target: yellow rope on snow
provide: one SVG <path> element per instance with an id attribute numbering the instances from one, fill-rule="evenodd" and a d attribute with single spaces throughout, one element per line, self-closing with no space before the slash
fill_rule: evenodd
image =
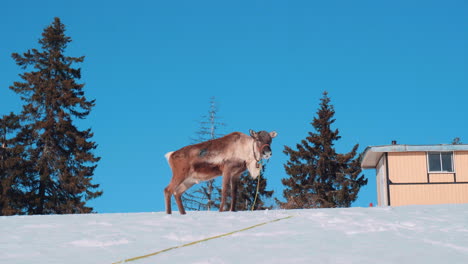
<path id="1" fill-rule="evenodd" d="M 287 217 L 275 219 L 270 221 L 265 222 L 245 228 L 227 233 L 211 237 L 196 241 L 181 245 L 172 247 L 152 253 L 145 255 L 131 258 L 117 262 L 116 262 L 112 264 L 117 264 L 129 262 L 138 260 L 146 258 L 160 254 L 171 250 L 185 247 L 197 244 L 203 242 L 218 238 L 224 237 L 237 233 L 245 231 L 261 226 L 271 223 L 276 222 L 294 217 L 292 216 L 287 216 Z"/>

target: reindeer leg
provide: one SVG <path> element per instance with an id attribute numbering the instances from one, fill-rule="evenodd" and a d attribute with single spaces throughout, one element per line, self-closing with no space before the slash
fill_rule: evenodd
<path id="1" fill-rule="evenodd" d="M 166 207 L 166 211 L 167 215 L 172 213 L 171 206 L 171 199 L 172 195 L 174 195 L 177 201 L 176 193 L 178 189 L 179 189 L 181 184 L 183 184 L 184 178 L 182 177 L 178 177 L 179 175 L 179 171 L 173 171 L 173 176 L 169 185 L 164 189 Z M 177 203 L 179 208 L 180 212 L 180 208 L 179 203 Z"/>
<path id="2" fill-rule="evenodd" d="M 239 181 L 240 178 L 235 176 L 233 177 L 231 177 L 231 202 L 230 211 L 236 211 L 237 193 L 237 192 Z"/>
<path id="3" fill-rule="evenodd" d="M 181 198 L 182 194 L 183 193 L 176 193 L 174 196 L 180 213 L 182 215 L 186 214 L 185 210 L 183 206 Z"/>
<path id="4" fill-rule="evenodd" d="M 231 176 L 229 175 L 231 174 L 225 173 L 227 174 L 223 174 L 222 189 L 221 201 L 220 205 L 219 212 L 223 212 L 225 208 L 226 199 L 227 195 L 227 192 Z"/>
<path id="5" fill-rule="evenodd" d="M 169 186 L 164 189 L 165 200 L 166 210 L 167 215 L 172 213 L 171 207 L 171 203 L 172 191 L 170 191 Z"/>
<path id="6" fill-rule="evenodd" d="M 186 179 L 183 183 L 178 186 L 176 190 L 174 195 L 177 205 L 179 209 L 180 214 L 182 215 L 186 214 L 181 198 L 184 192 L 195 184 L 195 182 L 189 179 Z"/>

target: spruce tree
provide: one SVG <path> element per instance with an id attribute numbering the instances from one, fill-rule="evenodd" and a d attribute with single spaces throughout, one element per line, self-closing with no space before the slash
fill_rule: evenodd
<path id="1" fill-rule="evenodd" d="M 94 136 L 90 129 L 81 130 L 76 127 L 75 120 L 86 118 L 95 104 L 95 100 L 88 100 L 84 94 L 84 85 L 77 82 L 81 77 L 81 69 L 74 66 L 84 61 L 84 57 L 66 57 L 64 53 L 71 38 L 65 35 L 65 26 L 61 22 L 59 18 L 55 18 L 52 24 L 46 27 L 39 42 L 41 49 L 35 49 L 29 50 L 22 55 L 13 52 L 12 57 L 23 70 L 29 69 L 33 71 L 21 73 L 22 82 L 14 82 L 10 89 L 19 94 L 24 102 L 22 113 L 22 132 L 28 140 L 25 150 L 30 165 L 28 178 L 29 194 L 27 214 L 47 214 L 88 213 L 92 212 L 93 208 L 86 206 L 86 201 L 101 196 L 102 192 L 96 189 L 100 186 L 91 182 L 99 159 L 91 152 L 98 146 L 90 139 Z"/>
<path id="2" fill-rule="evenodd" d="M 330 126 L 335 122 L 334 115 L 335 113 L 333 105 L 331 105 L 327 92 L 324 92 L 317 115 L 311 124 L 316 132 L 309 132 L 306 138 L 296 145 L 297 151 L 285 145 L 284 153 L 289 156 L 289 160 L 284 166 L 289 177 L 281 180 L 285 187 L 283 195 L 287 202 L 278 202 L 281 208 L 289 209 L 302 208 L 315 208 L 348 207 L 357 199 L 360 188 L 368 183 L 364 175 L 360 176 L 361 170 L 359 160 L 359 155 L 357 155 L 358 144 L 354 146 L 350 152 L 343 154 L 337 153 L 334 147 L 334 142 L 340 139 L 338 128 L 334 130 Z"/>

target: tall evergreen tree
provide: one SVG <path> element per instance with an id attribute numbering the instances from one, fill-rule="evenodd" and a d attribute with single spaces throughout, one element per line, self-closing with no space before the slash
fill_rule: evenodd
<path id="1" fill-rule="evenodd" d="M 317 133 L 309 132 L 309 136 L 296 145 L 297 151 L 285 145 L 284 153 L 289 156 L 289 160 L 285 165 L 285 169 L 289 177 L 282 179 L 282 183 L 286 187 L 283 192 L 286 202 L 278 202 L 281 208 L 289 209 L 298 208 L 318 208 L 341 207 L 349 207 L 353 201 L 357 199 L 360 188 L 368 183 L 364 176 L 359 176 L 361 170 L 358 156 L 356 158 L 358 145 L 355 145 L 349 153 L 342 154 L 336 153 L 334 146 L 334 142 L 340 139 L 338 128 L 334 130 L 330 126 L 335 122 L 334 115 L 335 113 L 333 105 L 331 105 L 327 92 L 324 92 L 317 115 L 311 124 Z"/>
<path id="2" fill-rule="evenodd" d="M 205 210 L 209 211 L 215 208 L 219 208 L 220 196 L 219 180 L 213 179 L 208 181 L 204 182 L 197 186 L 194 186 L 186 192 L 184 194 L 182 199 L 185 208 L 196 211 Z M 216 102 L 215 97 L 210 97 L 210 106 L 208 111 L 208 115 L 203 116 L 200 125 L 200 129 L 197 133 L 197 138 L 192 140 L 194 143 L 198 143 L 218 138 L 222 136 L 218 129 L 226 124 L 219 122 L 218 109 Z"/>
<path id="3" fill-rule="evenodd" d="M 96 190 L 100 185 L 91 183 L 99 158 L 91 152 L 98 146 L 90 139 L 94 136 L 90 129 L 80 130 L 76 127 L 74 120 L 86 118 L 95 104 L 95 100 L 89 100 L 85 97 L 83 89 L 85 84 L 76 83 L 81 77 L 81 69 L 73 66 L 84 61 L 84 57 L 71 57 L 63 55 L 71 38 L 65 35 L 65 26 L 61 22 L 59 18 L 55 18 L 52 24 L 46 27 L 39 42 L 41 50 L 33 49 L 23 54 L 13 53 L 12 57 L 22 69 L 33 68 L 32 72 L 25 72 L 20 75 L 24 82 L 14 82 L 10 89 L 19 94 L 25 103 L 22 112 L 23 128 L 22 133 L 28 136 L 29 142 L 25 149 L 27 157 L 31 164 L 29 179 L 29 204 L 27 210 L 27 214 L 44 214 L 89 213 L 94 209 L 85 205 L 87 200 L 101 196 L 103 192 Z"/>

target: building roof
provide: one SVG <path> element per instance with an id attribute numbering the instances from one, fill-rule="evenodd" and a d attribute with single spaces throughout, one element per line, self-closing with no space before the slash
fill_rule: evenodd
<path id="1" fill-rule="evenodd" d="M 367 147 L 364 151 L 363 155 L 361 159 L 361 167 L 365 169 L 370 168 L 376 168 L 377 165 L 381 157 L 384 153 L 391 152 L 419 152 L 442 151 L 468 151 L 468 144 L 452 144 L 430 145 L 399 145 L 372 146 Z"/>

